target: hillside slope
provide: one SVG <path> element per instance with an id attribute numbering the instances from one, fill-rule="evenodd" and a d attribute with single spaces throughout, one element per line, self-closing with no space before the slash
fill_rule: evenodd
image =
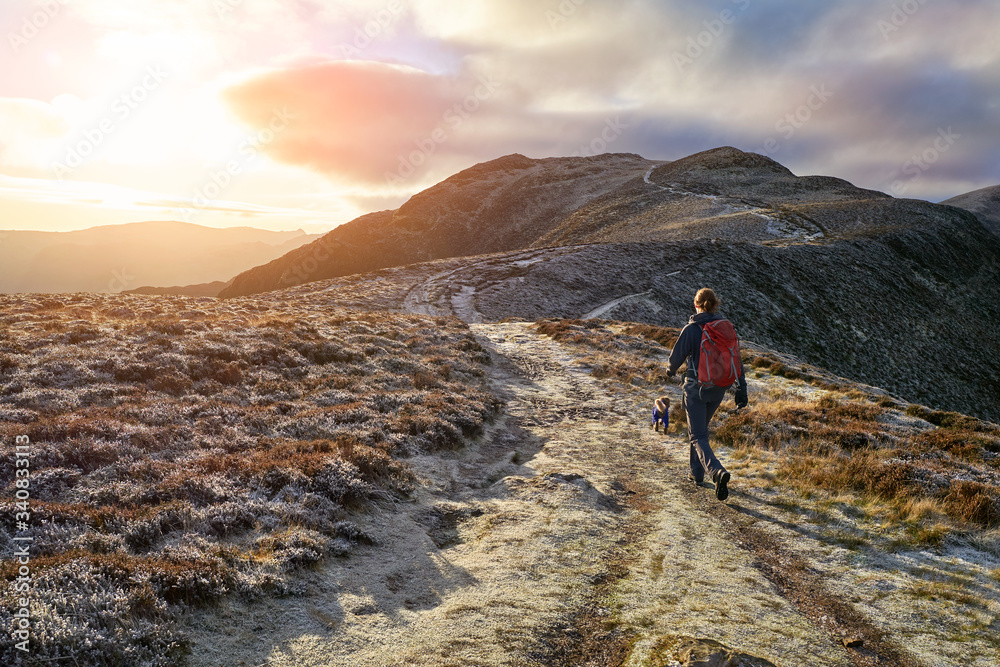
<path id="1" fill-rule="evenodd" d="M 995 234 L 1000 235 L 1000 185 L 981 189 L 951 198 L 941 203 L 962 208 L 976 214 L 983 224 Z"/>
<path id="2" fill-rule="evenodd" d="M 666 378 L 663 364 L 678 330 L 602 321 L 465 324 L 453 318 L 330 309 L 327 292 L 292 291 L 238 300 L 98 294 L 0 296 L 5 329 L 0 345 L 0 456 L 19 461 L 30 451 L 31 517 L 15 520 L 20 465 L 0 469 L 0 565 L 0 621 L 11 627 L 20 604 L 30 606 L 32 653 L 22 656 L 11 633 L 0 636 L 0 663 L 33 667 L 72 659 L 86 665 L 434 666 L 447 665 L 698 665 L 687 650 L 739 654 L 745 665 L 992 666 L 1000 657 L 1000 428 L 959 414 L 931 411 L 744 340 L 751 408 L 734 414 L 728 397 L 714 422 L 716 451 L 734 475 L 728 502 L 688 481 L 684 423 L 675 409 L 669 433 L 653 432 L 648 423 L 651 397 L 666 393 L 678 404 L 679 386 Z M 18 603 L 16 549 L 30 535 L 31 597 Z"/>
<path id="3" fill-rule="evenodd" d="M 236 276 L 232 285 L 221 293 L 221 297 L 241 296 L 293 286 L 313 280 L 342 276 L 434 259 L 526 248 L 586 202 L 612 191 L 631 180 L 640 180 L 645 171 L 658 163 L 633 155 L 605 155 L 589 158 L 556 158 L 535 160 L 514 154 L 471 167 L 418 194 L 396 210 L 368 214 L 335 229 L 322 238 L 279 259 Z"/>
<path id="4" fill-rule="evenodd" d="M 1000 285 L 1000 241 L 967 212 L 936 206 L 945 221 L 882 234 L 860 235 L 818 243 L 772 245 L 727 241 L 688 241 L 555 247 L 440 261 L 313 283 L 282 292 L 283 298 L 310 295 L 334 307 L 381 308 L 457 316 L 471 322 L 500 320 L 509 317 L 600 317 L 679 327 L 691 313 L 691 298 L 698 288 L 711 284 L 721 296 L 725 311 L 745 337 L 799 356 L 843 375 L 885 388 L 911 400 L 1000 421 L 1000 388 L 994 380 L 1000 375 L 1000 303 L 992 296 Z"/>

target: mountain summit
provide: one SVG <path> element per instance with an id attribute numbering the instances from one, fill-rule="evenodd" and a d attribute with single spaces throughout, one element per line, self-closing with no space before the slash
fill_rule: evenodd
<path id="1" fill-rule="evenodd" d="M 429 260 L 527 248 L 586 203 L 640 179 L 645 172 L 659 163 L 633 155 L 604 155 L 588 158 L 532 159 L 516 154 L 477 164 L 410 198 L 398 209 L 364 215 L 329 232 L 325 236 L 274 261 L 238 275 L 220 297 L 234 297 L 288 287 L 311 281 Z"/>

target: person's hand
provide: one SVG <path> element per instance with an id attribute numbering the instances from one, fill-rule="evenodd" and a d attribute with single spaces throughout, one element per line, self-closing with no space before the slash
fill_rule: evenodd
<path id="1" fill-rule="evenodd" d="M 747 407 L 748 403 L 748 396 L 746 390 L 741 390 L 736 393 L 735 397 L 735 401 L 737 409 L 741 409 Z"/>

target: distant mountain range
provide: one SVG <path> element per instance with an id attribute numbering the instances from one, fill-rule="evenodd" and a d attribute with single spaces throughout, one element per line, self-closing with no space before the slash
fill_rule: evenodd
<path id="1" fill-rule="evenodd" d="M 241 271 L 271 260 L 317 238 L 301 231 L 279 232 L 246 227 L 221 229 L 174 221 L 155 221 L 96 227 L 70 232 L 4 231 L 0 240 L 0 292 L 118 292 L 150 285 L 156 286 L 198 283 L 225 282 Z"/>
<path id="2" fill-rule="evenodd" d="M 156 295 L 170 295 L 200 297 L 214 297 L 218 295 L 221 290 L 228 286 L 232 282 L 215 281 L 213 282 L 182 286 L 159 287 L 149 286 L 145 286 L 130 290 L 126 290 L 122 293 L 131 294 Z"/>

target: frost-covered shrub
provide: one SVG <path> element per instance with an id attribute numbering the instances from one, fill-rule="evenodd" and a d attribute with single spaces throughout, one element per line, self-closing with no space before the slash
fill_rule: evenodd
<path id="1" fill-rule="evenodd" d="M 154 390 L 174 395 L 182 395 L 192 387 L 193 383 L 189 377 L 175 370 L 171 370 L 156 376 L 149 384 L 150 388 Z"/>
<path id="2" fill-rule="evenodd" d="M 364 499 L 375 494 L 375 487 L 361 478 L 361 473 L 356 465 L 338 458 L 334 458 L 324 465 L 312 481 L 311 489 L 339 503 L 349 503 Z"/>
<path id="3" fill-rule="evenodd" d="M 260 553 L 267 553 L 281 569 L 286 570 L 311 565 L 321 560 L 326 552 L 331 540 L 323 535 L 313 530 L 300 528 L 286 530 L 277 534 L 263 537 L 254 543 L 254 549 Z"/>
<path id="4" fill-rule="evenodd" d="M 346 540 L 350 543 L 354 543 L 375 544 L 374 538 L 361 529 L 354 523 L 350 521 L 339 521 L 334 526 L 334 532 L 338 538 Z"/>
<path id="5" fill-rule="evenodd" d="M 256 516 L 246 505 L 238 502 L 231 501 L 223 503 L 212 505 L 201 512 L 201 517 L 205 523 L 211 535 L 219 537 L 226 537 L 235 533 L 241 533 L 253 527 L 256 521 Z"/>
<path id="6" fill-rule="evenodd" d="M 139 521 L 133 522 L 126 530 L 123 536 L 126 545 L 134 552 L 142 552 L 146 551 L 152 547 L 159 541 L 163 534 L 159 520 L 155 519 L 145 519 Z"/>
<path id="7" fill-rule="evenodd" d="M 42 388 L 35 386 L 28 386 L 11 398 L 14 406 L 47 414 L 55 414 L 68 412 L 78 408 L 80 404 L 80 399 L 77 393 L 71 390 L 56 388 Z"/>
<path id="8" fill-rule="evenodd" d="M 218 558 L 205 558 L 193 559 L 179 558 L 175 560 L 165 560 L 156 563 L 157 567 L 150 569 L 149 580 L 160 597 L 170 603 L 183 603 L 189 605 L 200 604 L 217 600 L 228 592 L 232 581 L 232 571 Z M 166 547 L 163 552 L 169 551 L 170 547 Z"/>
<path id="9" fill-rule="evenodd" d="M 30 482 L 33 497 L 42 500 L 53 500 L 59 497 L 75 484 L 82 474 L 79 469 L 53 467 L 44 469 L 33 475 Z"/>
<path id="10" fill-rule="evenodd" d="M 192 377 L 198 381 L 214 381 L 222 385 L 235 385 L 241 383 L 243 379 L 243 372 L 239 363 L 235 361 L 224 361 L 213 358 L 200 365 L 193 367 L 192 372 Z"/>
<path id="11" fill-rule="evenodd" d="M 39 387 L 49 387 L 70 389 L 93 383 L 96 379 L 94 372 L 86 366 L 74 359 L 60 359 L 44 359 L 44 365 L 37 365 L 29 376 L 32 383 Z"/>
<path id="12" fill-rule="evenodd" d="M 360 359 L 364 356 L 353 348 L 349 348 L 333 342 L 323 341 L 301 341 L 292 343 L 291 347 L 312 363 L 321 365 L 339 362 L 343 363 L 350 362 Z"/>
<path id="13" fill-rule="evenodd" d="M 169 500 L 178 500 L 187 502 L 196 507 L 201 507 L 228 501 L 240 493 L 227 477 L 220 474 L 208 475 L 193 475 L 186 471 L 181 471 L 163 481 L 156 489 L 151 489 L 146 501 L 155 500 L 161 502 Z"/>
<path id="14" fill-rule="evenodd" d="M 0 375 L 8 373 L 17 369 L 19 365 L 18 361 L 16 357 L 6 353 L 0 353 Z"/>
<path id="15" fill-rule="evenodd" d="M 0 664 L 11 665 L 27 664 L 138 665 L 154 667 L 175 665 L 188 651 L 187 642 L 176 630 L 172 614 L 162 596 L 158 594 L 146 572 L 129 573 L 112 565 L 79 560 L 67 562 L 44 570 L 34 577 L 29 611 L 33 620 L 31 631 L 31 652 L 27 662 L 10 640 L 0 644 Z M 5 629 L 13 627 L 14 596 L 7 590 L 0 594 L 0 623 Z"/>
<path id="16" fill-rule="evenodd" d="M 353 393 L 340 390 L 331 389 L 315 394 L 310 397 L 310 401 L 318 407 L 329 407 L 341 405 L 353 402 L 357 399 Z"/>
<path id="17" fill-rule="evenodd" d="M 109 554 L 117 552 L 124 552 L 126 547 L 124 535 L 104 533 L 91 530 L 87 530 L 66 542 L 67 550 L 81 550 L 97 554 Z"/>

